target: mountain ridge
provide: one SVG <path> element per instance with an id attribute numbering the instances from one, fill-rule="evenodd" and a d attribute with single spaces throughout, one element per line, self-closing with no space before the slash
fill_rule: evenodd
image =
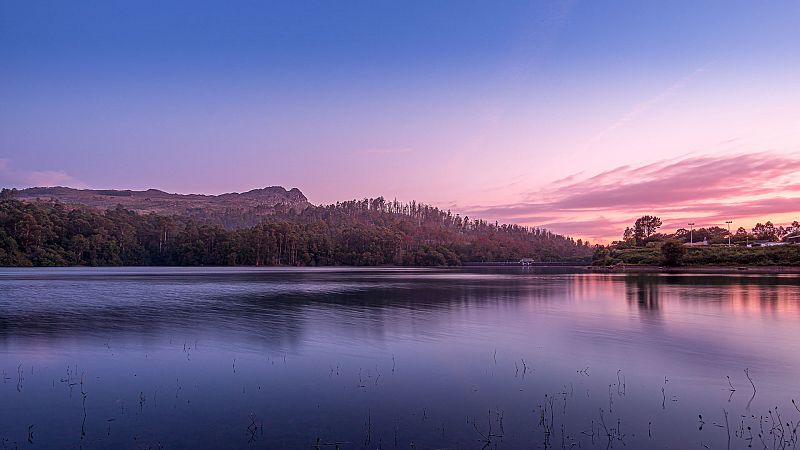
<path id="1" fill-rule="evenodd" d="M 290 210 L 298 213 L 312 205 L 301 191 L 295 187 L 288 190 L 281 186 L 270 186 L 250 190 L 242 193 L 232 192 L 217 195 L 203 194 L 186 194 L 170 193 L 157 189 L 140 190 L 118 189 L 80 189 L 61 186 L 54 187 L 32 187 L 16 191 L 15 197 L 21 201 L 34 202 L 54 202 L 73 207 L 86 207 L 98 209 L 112 209 L 119 206 L 141 214 L 179 215 L 212 222 L 229 229 L 252 226 L 260 222 L 264 217 Z"/>

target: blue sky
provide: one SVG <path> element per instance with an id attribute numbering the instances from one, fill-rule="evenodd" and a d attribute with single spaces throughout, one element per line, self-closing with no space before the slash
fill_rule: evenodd
<path id="1" fill-rule="evenodd" d="M 548 226 L 590 236 L 599 231 L 570 229 L 568 225 L 595 217 L 609 221 L 609 230 L 639 211 L 630 205 L 586 211 L 561 210 L 545 216 L 515 216 L 515 205 L 546 202 L 555 181 L 570 176 L 586 178 L 624 166 L 641 167 L 662 161 L 760 153 L 796 158 L 800 112 L 800 3 L 796 2 L 521 2 L 357 2 L 231 2 L 3 1 L 0 5 L 0 185 L 64 184 L 100 188 L 158 188 L 175 192 L 221 193 L 271 185 L 298 186 L 314 203 L 377 195 L 419 200 L 476 214 L 489 209 L 500 219 Z M 673 205 L 664 205 L 677 221 L 684 219 Z M 772 194 L 792 198 L 784 186 Z"/>

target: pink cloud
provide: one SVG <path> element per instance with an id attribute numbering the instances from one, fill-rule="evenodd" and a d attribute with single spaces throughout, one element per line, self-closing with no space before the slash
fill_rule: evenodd
<path id="1" fill-rule="evenodd" d="M 35 171 L 18 169 L 13 167 L 8 159 L 0 159 L 0 186 L 7 187 L 28 187 L 65 186 L 77 188 L 86 188 L 87 184 L 83 182 L 63 171 L 53 170 Z"/>
<path id="2" fill-rule="evenodd" d="M 758 216 L 785 215 L 800 212 L 800 155 L 762 153 L 691 157 L 674 160 L 664 160 L 639 167 L 622 166 L 593 176 L 570 175 L 543 189 L 528 193 L 521 202 L 503 205 L 467 208 L 469 214 L 521 223 L 547 226 L 555 231 L 603 240 L 615 239 L 624 227 L 639 215 L 649 213 L 660 214 L 666 223 L 682 223 L 688 220 L 716 225 L 728 220 Z"/>
<path id="3" fill-rule="evenodd" d="M 800 159 L 781 156 L 772 156 L 766 153 L 724 157 L 701 157 L 689 158 L 675 162 L 664 161 L 639 168 L 622 168 L 577 182 L 560 189 L 555 194 L 559 197 L 552 203 L 560 209 L 589 209 L 625 207 L 629 208 L 668 205 L 693 201 L 782 192 L 795 183 L 781 179 L 800 171 Z"/>

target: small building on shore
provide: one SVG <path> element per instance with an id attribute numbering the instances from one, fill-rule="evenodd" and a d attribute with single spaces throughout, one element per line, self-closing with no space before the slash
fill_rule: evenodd
<path id="1" fill-rule="evenodd" d="M 785 237 L 784 240 L 786 243 L 793 244 L 800 244 L 800 234 L 795 234 L 797 235 L 790 235 Z"/>
<path id="2" fill-rule="evenodd" d="M 709 244 L 707 238 L 704 238 L 703 241 L 693 242 L 687 242 L 683 244 L 686 246 L 692 247 L 699 246 L 708 246 Z"/>
<path id="3" fill-rule="evenodd" d="M 533 258 L 522 258 L 521 260 L 520 258 L 519 264 L 524 266 L 528 265 L 532 265 L 535 262 Z"/>

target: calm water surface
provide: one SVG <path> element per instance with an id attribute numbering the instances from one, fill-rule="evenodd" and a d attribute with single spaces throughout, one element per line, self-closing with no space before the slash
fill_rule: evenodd
<path id="1" fill-rule="evenodd" d="M 797 446 L 800 398 L 800 278 L 795 276 L 607 275 L 534 271 L 514 268 L 503 271 L 400 269 L 365 270 L 263 269 L 8 269 L 0 270 L 0 448 L 323 448 L 360 449 L 509 448 L 793 448 Z"/>

